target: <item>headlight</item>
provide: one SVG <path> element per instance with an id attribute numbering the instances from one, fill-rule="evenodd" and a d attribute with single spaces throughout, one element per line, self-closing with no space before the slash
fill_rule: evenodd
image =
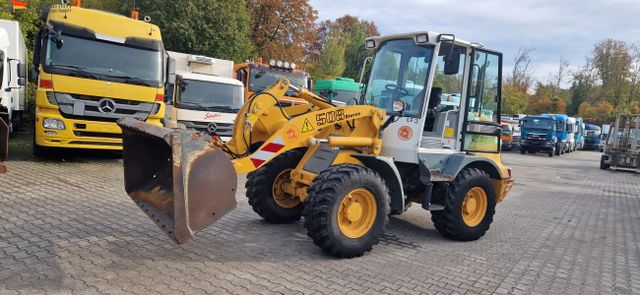
<path id="1" fill-rule="evenodd" d="M 48 118 L 43 120 L 43 126 L 45 129 L 64 130 L 66 129 L 66 127 L 63 121 L 58 119 Z"/>

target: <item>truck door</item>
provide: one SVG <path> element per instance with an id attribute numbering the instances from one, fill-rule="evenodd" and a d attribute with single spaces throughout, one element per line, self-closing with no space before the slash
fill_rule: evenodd
<path id="1" fill-rule="evenodd" d="M 500 144 L 500 122 L 501 84 L 502 54 L 482 49 L 473 49 L 471 56 L 471 67 L 469 73 L 467 95 L 465 103 L 465 111 L 462 132 L 462 150 L 476 152 L 498 152 Z"/>

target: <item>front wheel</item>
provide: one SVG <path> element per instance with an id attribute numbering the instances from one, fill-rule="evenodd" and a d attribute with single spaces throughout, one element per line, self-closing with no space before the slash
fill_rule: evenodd
<path id="1" fill-rule="evenodd" d="M 520 152 L 522 155 L 526 154 L 526 149 L 522 148 L 520 148 Z"/>
<path id="2" fill-rule="evenodd" d="M 304 226 L 307 230 L 308 236 L 312 238 L 313 242 L 327 253 L 334 256 L 348 258 L 360 256 L 372 249 L 373 245 L 377 244 L 380 236 L 384 231 L 388 221 L 390 197 L 385 183 L 376 172 L 368 168 L 349 164 L 344 164 L 331 167 L 322 172 L 313 182 L 309 189 L 304 212 Z"/>
<path id="3" fill-rule="evenodd" d="M 246 189 L 246 195 L 251 206 L 255 212 L 268 222 L 277 224 L 288 223 L 299 220 L 301 216 L 303 205 L 298 196 L 290 195 L 284 191 L 284 187 L 289 181 L 291 172 L 298 164 L 304 155 L 303 150 L 293 150 L 284 153 L 278 156 L 247 176 Z"/>
<path id="4" fill-rule="evenodd" d="M 555 147 L 553 148 L 552 149 L 548 151 L 548 157 L 553 157 L 556 153 Z"/>
<path id="5" fill-rule="evenodd" d="M 609 169 L 610 168 L 610 164 L 606 163 L 606 157 L 604 156 L 601 157 L 600 165 L 600 169 L 605 170 Z"/>
<path id="6" fill-rule="evenodd" d="M 432 212 L 432 220 L 436 228 L 444 237 L 455 240 L 462 241 L 469 241 L 476 240 L 483 236 L 489 228 L 494 216 L 496 203 L 496 193 L 488 175 L 480 170 L 475 168 L 467 168 L 459 174 L 450 186 L 444 210 Z"/>

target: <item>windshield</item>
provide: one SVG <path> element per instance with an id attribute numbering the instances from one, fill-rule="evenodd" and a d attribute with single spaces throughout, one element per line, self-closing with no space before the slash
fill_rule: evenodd
<path id="1" fill-rule="evenodd" d="M 264 66 L 252 65 L 250 72 L 250 77 L 248 85 L 249 91 L 254 92 L 258 92 L 266 89 L 273 85 L 279 78 L 287 78 L 293 86 L 300 88 L 306 88 L 307 84 L 307 76 L 305 72 L 296 71 L 296 72 L 281 70 Z M 287 91 L 286 95 L 292 97 L 296 95 L 295 91 L 291 89 Z"/>
<path id="2" fill-rule="evenodd" d="M 601 134 L 601 130 L 599 129 L 587 129 L 585 133 L 586 133 L 587 136 L 600 136 Z"/>
<path id="3" fill-rule="evenodd" d="M 44 65 L 62 74 L 78 76 L 88 78 L 113 81 L 134 84 L 161 87 L 163 78 L 162 67 L 162 52 L 135 48 L 117 44 L 68 36 L 62 36 L 63 44 L 59 49 L 53 40 L 47 41 Z"/>
<path id="4" fill-rule="evenodd" d="M 382 44 L 376 53 L 365 95 L 365 103 L 384 109 L 388 112 L 392 111 L 392 101 L 396 99 L 404 100 L 406 106 L 403 115 L 407 117 L 420 117 L 422 111 L 425 94 L 425 86 L 428 80 L 433 51 L 433 47 L 417 45 L 412 39 L 391 40 Z"/>
<path id="5" fill-rule="evenodd" d="M 504 135 L 508 135 L 506 136 L 512 135 L 512 133 L 511 128 L 507 125 L 502 125 L 501 128 L 501 134 Z"/>
<path id="6" fill-rule="evenodd" d="M 554 121 L 550 119 L 544 119 L 526 118 L 525 120 L 524 118 L 523 128 L 531 130 L 552 130 L 554 125 Z"/>
<path id="7" fill-rule="evenodd" d="M 180 83 L 180 91 L 178 95 L 178 101 L 179 107 L 190 109 L 214 110 L 225 111 L 223 110 L 237 111 L 243 106 L 243 90 L 241 86 L 237 85 L 218 83 L 209 81 L 189 80 L 182 80 Z"/>
<path id="8" fill-rule="evenodd" d="M 323 90 L 318 93 L 323 97 L 328 98 L 334 101 L 338 101 L 343 102 L 348 104 L 351 103 L 357 102 L 356 99 L 358 95 L 358 91 L 338 90 Z"/>

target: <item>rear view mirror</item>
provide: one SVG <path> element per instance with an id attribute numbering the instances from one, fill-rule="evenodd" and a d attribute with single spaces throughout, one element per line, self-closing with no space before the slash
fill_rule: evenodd
<path id="1" fill-rule="evenodd" d="M 26 79 L 22 77 L 17 79 L 17 84 L 20 86 L 24 86 L 26 83 Z"/>
<path id="2" fill-rule="evenodd" d="M 444 69 L 444 74 L 447 75 L 454 75 L 459 73 L 460 62 L 460 58 L 461 52 L 460 48 L 454 48 L 448 52 L 447 53 L 444 59 L 445 61 Z"/>
<path id="3" fill-rule="evenodd" d="M 406 105 L 405 105 L 404 101 L 397 99 L 392 101 L 392 111 L 395 113 L 402 113 L 405 109 Z"/>
<path id="4" fill-rule="evenodd" d="M 17 75 L 20 80 L 21 77 L 24 81 L 24 79 L 26 76 L 26 65 L 22 63 L 19 62 L 17 65 Z M 19 84 L 22 85 L 24 84 Z"/>

